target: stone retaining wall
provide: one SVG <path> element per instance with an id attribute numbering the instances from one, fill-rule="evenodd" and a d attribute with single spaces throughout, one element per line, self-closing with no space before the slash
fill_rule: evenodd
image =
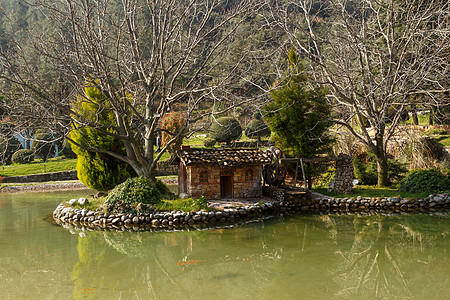
<path id="1" fill-rule="evenodd" d="M 5 177 L 1 183 L 21 183 L 38 182 L 61 181 L 74 180 L 78 180 L 77 173 L 76 169 L 71 171 L 65 171 L 49 173 L 37 174 L 22 176 L 17 176 Z"/>
<path id="2" fill-rule="evenodd" d="M 157 164 L 156 176 L 163 176 L 174 175 L 178 175 L 178 165 L 170 165 L 168 160 L 165 161 L 158 161 Z"/>
<path id="3" fill-rule="evenodd" d="M 107 213 L 76 208 L 60 204 L 53 213 L 53 217 L 57 223 L 63 226 L 81 227 L 86 229 L 127 231 L 166 230 L 173 230 L 195 228 L 205 228 L 226 227 L 235 224 L 248 222 L 271 216 L 276 216 L 282 213 L 291 213 L 299 211 L 313 213 L 340 214 L 352 213 L 363 214 L 376 214 L 413 213 L 430 212 L 450 209 L 450 198 L 448 193 L 431 195 L 424 199 L 417 200 L 397 198 L 364 198 L 359 196 L 355 198 L 334 198 L 312 199 L 304 194 L 295 194 L 278 190 L 269 190 L 278 199 L 283 200 L 264 201 L 240 207 L 226 208 L 215 211 L 181 212 L 182 211 L 162 212 L 158 211 L 132 214 L 118 213 Z M 71 203 L 77 202 L 74 198 Z"/>

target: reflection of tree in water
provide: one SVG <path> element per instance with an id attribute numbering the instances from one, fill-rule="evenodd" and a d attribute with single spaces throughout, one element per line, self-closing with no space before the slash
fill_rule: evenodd
<path id="1" fill-rule="evenodd" d="M 270 221 L 238 228 L 188 232 L 122 232 L 87 232 L 85 237 L 80 237 L 78 245 L 79 260 L 72 273 L 75 283 L 74 298 L 123 298 L 166 299 L 169 293 L 170 298 L 197 299 L 247 299 L 262 298 L 345 299 L 349 298 L 358 299 L 390 298 L 400 299 L 417 298 L 439 298 L 448 289 L 445 280 L 434 282 L 438 278 L 448 278 L 448 254 L 442 255 L 439 251 L 446 249 L 444 237 L 448 235 L 448 218 L 423 220 L 419 216 L 381 217 L 333 216 L 306 216 L 302 215 L 281 221 Z"/>
<path id="2" fill-rule="evenodd" d="M 425 230 L 421 225 L 420 216 L 407 216 L 395 218 L 380 217 L 360 217 L 352 216 L 347 218 L 353 221 L 355 234 L 351 249 L 341 249 L 336 252 L 341 257 L 341 263 L 332 274 L 333 280 L 339 284 L 340 289 L 335 296 L 345 298 L 350 296 L 362 299 L 382 298 L 407 299 L 415 298 L 421 292 L 417 289 L 426 290 L 426 282 L 418 281 L 413 277 L 424 276 L 419 270 L 429 271 L 429 265 L 439 265 L 439 256 L 430 256 L 428 261 L 422 261 L 418 259 L 422 248 L 426 243 L 428 248 L 433 247 L 433 236 L 421 233 Z M 434 297 L 440 298 L 438 291 L 426 291 L 434 293 Z M 432 228 L 447 228 L 444 226 L 435 226 Z M 435 232 L 435 234 L 447 234 L 443 232 Z M 443 288 L 446 282 L 442 281 Z M 410 260 L 416 260 L 413 264 Z M 441 294 L 443 300 L 445 294 Z M 339 227 L 335 228 L 339 231 Z"/>
<path id="3" fill-rule="evenodd" d="M 173 298 L 196 299 L 208 289 L 208 297 L 223 299 L 224 295 L 237 298 L 243 293 L 255 298 L 260 290 L 254 286 L 266 284 L 271 279 L 270 262 L 279 259 L 277 249 L 267 244 L 259 227 L 242 230 L 221 230 L 186 232 L 163 232 L 159 233 L 145 232 L 136 233 L 104 232 L 88 232 L 84 238 L 80 237 L 78 246 L 80 261 L 74 268 L 73 275 L 75 282 L 74 298 L 90 297 L 96 298 L 100 295 L 104 298 L 110 295 L 117 295 L 119 291 L 123 297 L 166 299 L 168 294 Z M 260 260 L 268 261 L 268 264 L 261 264 Z"/>

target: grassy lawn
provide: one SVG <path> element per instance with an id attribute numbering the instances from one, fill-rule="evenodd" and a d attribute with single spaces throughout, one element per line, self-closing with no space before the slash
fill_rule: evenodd
<path id="1" fill-rule="evenodd" d="M 353 194 L 339 194 L 327 192 L 327 188 L 313 188 L 313 191 L 326 195 L 335 197 L 339 198 L 350 197 L 357 197 L 357 196 L 378 198 L 391 197 L 414 198 L 424 198 L 430 195 L 428 192 L 417 194 L 399 192 L 397 188 L 388 187 L 368 186 L 355 186 Z"/>
<path id="2" fill-rule="evenodd" d="M 24 164 L 14 164 L 0 167 L 0 176 L 4 177 L 17 176 L 46 173 L 51 172 L 74 170 L 76 166 L 77 159 L 69 159 L 55 158 L 51 158 L 44 163 L 42 160 L 38 159 L 30 163 Z"/>
<path id="3" fill-rule="evenodd" d="M 450 146 L 450 135 L 443 135 L 439 136 L 435 136 L 432 138 L 435 138 L 437 142 L 443 146 Z"/>

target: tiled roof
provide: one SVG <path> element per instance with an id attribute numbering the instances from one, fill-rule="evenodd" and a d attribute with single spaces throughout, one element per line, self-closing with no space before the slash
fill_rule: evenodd
<path id="1" fill-rule="evenodd" d="M 185 165 L 208 164 L 217 164 L 222 167 L 236 166 L 248 164 L 263 164 L 270 163 L 271 159 L 262 151 L 258 149 L 246 149 L 242 148 L 228 149 L 210 149 L 191 148 L 185 149 L 177 150 L 172 157 L 170 163 L 174 164 L 182 160 Z"/>

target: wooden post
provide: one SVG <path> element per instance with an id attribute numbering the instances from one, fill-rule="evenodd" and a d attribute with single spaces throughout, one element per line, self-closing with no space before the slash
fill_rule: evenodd
<path id="1" fill-rule="evenodd" d="M 294 181 L 293 186 L 296 187 L 297 178 L 298 170 L 298 160 L 296 163 L 296 167 Z"/>
<path id="2" fill-rule="evenodd" d="M 303 163 L 303 159 L 300 159 L 300 162 L 303 176 L 304 184 L 304 188 L 307 189 L 307 186 L 305 173 Z"/>

